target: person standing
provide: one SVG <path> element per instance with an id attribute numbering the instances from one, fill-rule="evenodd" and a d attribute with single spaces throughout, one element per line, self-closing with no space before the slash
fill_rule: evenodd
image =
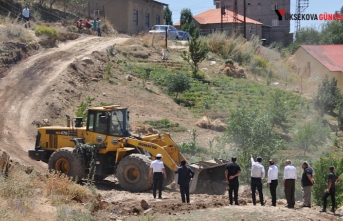
<path id="1" fill-rule="evenodd" d="M 159 195 L 158 199 L 162 199 L 162 193 L 163 175 L 165 180 L 166 178 L 166 173 L 163 162 L 161 161 L 162 157 L 162 154 L 157 154 L 156 156 L 156 160 L 155 160 L 151 163 L 149 171 L 149 175 L 150 179 L 153 179 L 153 193 L 154 199 L 156 198 L 156 194 L 157 188 L 158 186 L 159 191 Z"/>
<path id="2" fill-rule="evenodd" d="M 328 181 L 328 186 L 326 190 L 325 194 L 323 198 L 323 209 L 319 212 L 326 212 L 327 203 L 327 199 L 330 195 L 331 197 L 332 208 L 330 211 L 334 213 L 335 213 L 335 209 L 336 205 L 335 196 L 336 189 L 335 187 L 341 180 L 334 172 L 334 166 L 330 166 L 329 168 Z"/>
<path id="3" fill-rule="evenodd" d="M 97 23 L 98 25 L 97 19 L 94 18 L 93 22 L 92 20 L 93 28 L 94 32 L 98 33 L 97 32 Z"/>
<path id="4" fill-rule="evenodd" d="M 239 184 L 238 177 L 241 173 L 241 171 L 240 167 L 236 162 L 236 157 L 232 157 L 231 159 L 231 163 L 229 163 L 226 165 L 225 176 L 226 180 L 226 184 L 228 184 L 229 188 L 228 192 L 229 194 L 229 200 L 230 205 L 233 205 L 233 200 L 232 195 L 234 192 L 234 197 L 235 205 L 239 205 L 238 200 L 238 196 Z"/>
<path id="5" fill-rule="evenodd" d="M 252 197 L 253 205 L 256 205 L 256 197 L 255 193 L 257 188 L 261 205 L 262 206 L 266 205 L 264 203 L 262 188 L 262 180 L 265 176 L 265 171 L 264 166 L 260 163 L 262 162 L 262 158 L 261 157 L 257 157 L 257 162 L 255 162 L 251 154 L 251 162 L 252 166 L 251 173 L 251 185 Z"/>
<path id="6" fill-rule="evenodd" d="M 186 203 L 190 203 L 189 190 L 189 185 L 194 175 L 194 171 L 188 166 L 186 166 L 186 160 L 181 160 L 181 164 L 175 172 L 177 175 L 178 173 L 178 184 L 180 187 L 180 191 L 182 202 L 183 203 L 188 202 Z"/>
<path id="7" fill-rule="evenodd" d="M 269 161 L 268 178 L 267 186 L 270 190 L 270 191 L 272 198 L 272 206 L 276 207 L 276 189 L 278 185 L 278 167 L 274 165 L 274 162 L 271 158 Z"/>
<path id="8" fill-rule="evenodd" d="M 303 206 L 301 207 L 310 207 L 311 209 L 311 193 L 313 184 L 315 184 L 315 182 L 313 178 L 314 172 L 312 168 L 310 167 L 309 163 L 305 161 L 304 163 L 303 161 L 302 167 L 304 171 L 303 172 L 301 180 L 301 184 L 303 192 L 302 197 L 303 195 Z"/>
<path id="9" fill-rule="evenodd" d="M 22 10 L 22 14 L 25 24 L 25 28 L 27 28 L 27 23 L 30 29 L 30 21 L 29 23 L 30 16 L 29 16 L 30 14 L 28 6 L 26 5 L 24 9 Z"/>
<path id="10" fill-rule="evenodd" d="M 97 32 L 99 37 L 101 37 L 101 21 L 99 17 L 97 19 Z"/>
<path id="11" fill-rule="evenodd" d="M 297 179 L 296 168 L 292 165 L 290 160 L 286 160 L 286 165 L 284 169 L 284 175 L 283 184 L 286 198 L 287 202 L 287 207 L 290 208 L 294 208 L 295 202 L 295 180 Z"/>

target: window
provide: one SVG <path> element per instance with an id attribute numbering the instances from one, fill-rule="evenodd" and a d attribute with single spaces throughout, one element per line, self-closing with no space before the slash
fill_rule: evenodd
<path id="1" fill-rule="evenodd" d="M 135 10 L 133 12 L 133 24 L 134 26 L 138 26 L 138 12 L 139 11 Z"/>
<path id="2" fill-rule="evenodd" d="M 261 6 L 261 3 L 258 3 L 258 6 Z"/>
<path id="3" fill-rule="evenodd" d="M 249 34 L 252 34 L 252 26 L 250 26 L 249 30 Z"/>
<path id="4" fill-rule="evenodd" d="M 272 26 L 279 26 L 279 20 L 277 19 L 272 19 Z"/>
<path id="5" fill-rule="evenodd" d="M 278 9 L 278 3 L 275 3 L 271 5 L 271 10 L 274 11 Z"/>
<path id="6" fill-rule="evenodd" d="M 158 14 L 156 17 L 156 25 L 160 25 L 160 16 Z"/>
<path id="7" fill-rule="evenodd" d="M 146 13 L 145 16 L 145 27 L 148 28 L 150 27 L 149 20 L 149 13 Z"/>
<path id="8" fill-rule="evenodd" d="M 88 130 L 90 131 L 94 131 L 94 113 L 93 113 L 89 115 L 89 118 L 87 122 L 88 122 Z"/>
<path id="9" fill-rule="evenodd" d="M 251 3 L 247 3 L 247 6 L 251 6 Z"/>

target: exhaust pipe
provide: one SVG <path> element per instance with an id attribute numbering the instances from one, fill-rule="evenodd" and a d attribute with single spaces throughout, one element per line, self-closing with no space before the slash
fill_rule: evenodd
<path id="1" fill-rule="evenodd" d="M 71 120 L 69 115 L 66 115 L 67 119 L 67 127 L 70 127 Z"/>

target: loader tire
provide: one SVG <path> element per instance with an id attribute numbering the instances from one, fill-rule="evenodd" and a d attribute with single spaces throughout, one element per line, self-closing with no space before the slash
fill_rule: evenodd
<path id="1" fill-rule="evenodd" d="M 174 182 L 175 178 L 175 173 L 165 165 L 164 165 L 166 173 L 166 179 L 163 180 L 163 187 L 165 187 L 169 185 L 173 182 Z"/>
<path id="2" fill-rule="evenodd" d="M 118 180 L 120 185 L 124 190 L 132 192 L 138 192 L 145 191 L 151 188 L 152 184 L 152 179 L 149 178 L 149 171 L 151 160 L 147 156 L 140 154 L 132 154 L 123 158 L 119 163 L 117 170 L 116 176 Z"/>
<path id="3" fill-rule="evenodd" d="M 49 171 L 54 171 L 63 173 L 70 177 L 75 181 L 79 181 L 83 178 L 84 178 L 86 174 L 85 172 L 85 168 L 82 163 L 82 162 L 73 152 L 73 148 L 61 148 L 52 153 L 52 154 L 49 159 L 48 165 Z"/>

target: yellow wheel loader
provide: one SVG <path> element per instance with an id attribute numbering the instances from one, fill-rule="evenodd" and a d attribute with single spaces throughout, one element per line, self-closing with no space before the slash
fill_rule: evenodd
<path id="1" fill-rule="evenodd" d="M 174 180 L 174 172 L 177 168 L 181 160 L 185 159 L 181 153 L 177 145 L 168 134 L 159 134 L 143 136 L 143 137 L 132 136 L 129 131 L 129 111 L 125 108 L 117 105 L 90 108 L 88 111 L 87 121 L 85 126 L 83 126 L 83 119 L 78 117 L 73 120 L 67 115 L 67 126 L 50 126 L 38 128 L 38 132 L 36 138 L 35 148 L 28 151 L 29 157 L 34 160 L 41 161 L 48 163 L 49 170 L 59 171 L 66 174 L 76 180 L 80 180 L 88 176 L 92 177 L 97 181 L 104 179 L 113 173 L 117 178 L 121 187 L 125 190 L 134 192 L 145 191 L 151 188 L 152 181 L 149 177 L 149 169 L 151 162 L 159 152 L 163 156 L 162 160 L 165 165 L 167 177 L 164 181 L 163 187 L 171 184 Z M 196 173 L 190 188 L 192 192 L 196 192 L 198 181 L 205 181 L 201 186 L 208 190 L 208 185 L 213 183 L 225 185 L 225 178 L 224 174 L 226 161 L 220 160 L 214 160 L 205 162 L 199 162 L 191 166 Z M 225 187 L 218 187 L 218 185 L 213 187 L 215 189 L 214 193 L 225 193 Z"/>

